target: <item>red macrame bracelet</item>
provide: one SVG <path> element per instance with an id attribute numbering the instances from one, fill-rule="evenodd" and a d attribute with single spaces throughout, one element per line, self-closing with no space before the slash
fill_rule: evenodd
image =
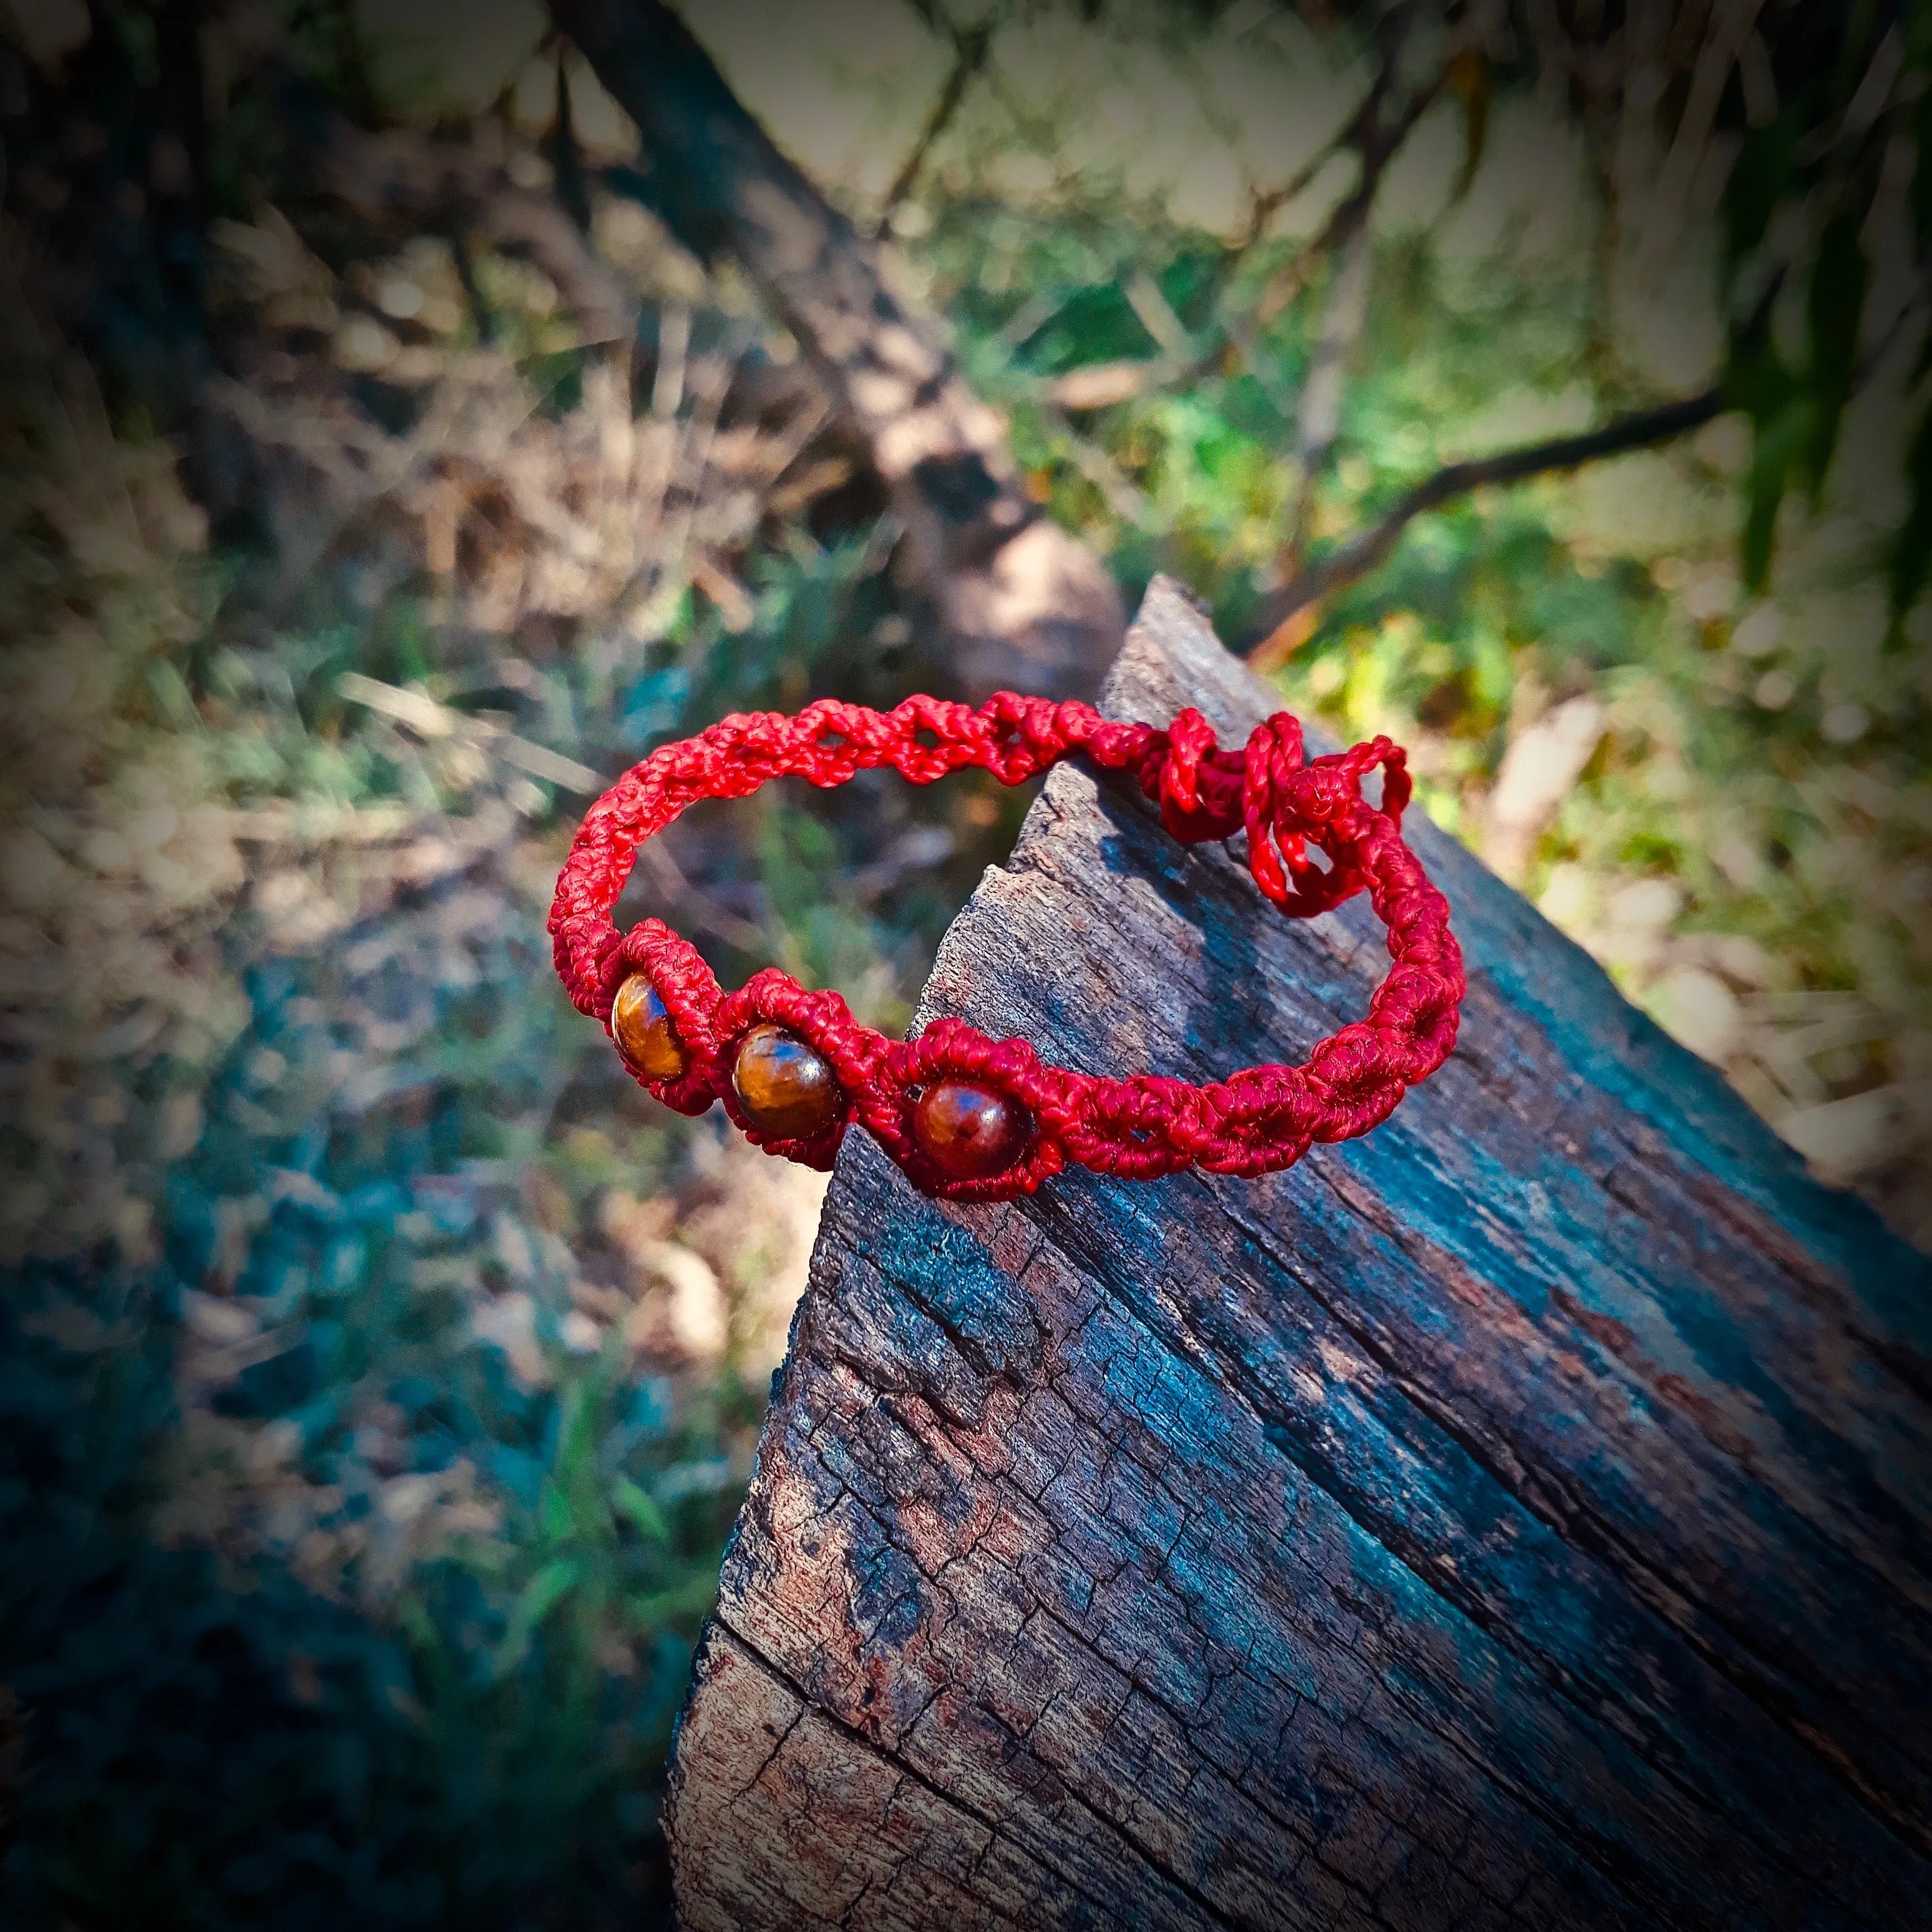
<path id="1" fill-rule="evenodd" d="M 1466 980 L 1447 905 L 1400 836 L 1400 822 L 1411 791 L 1404 752 L 1384 737 L 1306 761 L 1299 721 L 1280 712 L 1254 729 L 1244 751 L 1222 751 L 1199 712 L 1184 709 L 1167 729 L 1104 720 L 1090 706 L 998 692 L 979 709 L 916 695 L 887 713 L 827 699 L 798 713 L 729 716 L 695 737 L 662 747 L 621 778 L 587 813 L 560 874 L 549 922 L 558 972 L 578 1009 L 605 1022 L 634 1078 L 666 1106 L 695 1116 L 718 1099 L 754 1144 L 814 1167 L 830 1167 L 849 1123 L 856 1119 L 927 1194 L 971 1201 L 1030 1193 L 1070 1161 L 1112 1176 L 1151 1179 L 1189 1166 L 1250 1178 L 1292 1166 L 1312 1144 L 1354 1137 L 1378 1125 L 1452 1050 Z M 830 788 L 884 764 L 920 784 L 971 765 L 1015 784 L 1073 754 L 1134 776 L 1177 841 L 1225 840 L 1245 830 L 1249 868 L 1262 892 L 1290 916 L 1312 916 L 1365 890 L 1388 932 L 1393 969 L 1372 997 L 1366 1016 L 1319 1044 L 1302 1066 L 1260 1064 L 1202 1088 L 1154 1074 L 1108 1078 L 1043 1064 L 1024 1040 L 993 1040 L 956 1018 L 939 1018 L 912 1041 L 895 1041 L 858 1023 L 836 991 L 808 991 L 772 968 L 727 995 L 694 948 L 654 917 L 620 936 L 610 916 L 640 844 L 699 799 L 744 796 L 781 775 Z M 1384 774 L 1379 806 L 1364 798 L 1360 781 L 1377 766 Z"/>

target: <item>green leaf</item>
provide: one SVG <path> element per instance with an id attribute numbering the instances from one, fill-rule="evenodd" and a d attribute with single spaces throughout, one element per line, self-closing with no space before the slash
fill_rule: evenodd
<path id="1" fill-rule="evenodd" d="M 433 1654 L 444 1647 L 443 1635 L 427 1606 L 415 1594 L 405 1592 L 397 1602 L 397 1619 L 411 1646 L 420 1654 Z"/>
<path id="2" fill-rule="evenodd" d="M 1754 595 L 1762 592 L 1766 582 L 1774 547 L 1778 514 L 1789 482 L 1795 455 L 1808 420 L 1809 410 L 1801 399 L 1768 422 L 1757 423 L 1752 460 L 1745 485 L 1746 511 L 1742 540 L 1742 564 L 1746 586 Z"/>
<path id="3" fill-rule="evenodd" d="M 575 1585 L 581 1574 L 582 1565 L 577 1558 L 559 1558 L 544 1566 L 530 1581 L 520 1600 L 518 1613 L 526 1619 L 532 1628 L 537 1627 Z"/>
<path id="4" fill-rule="evenodd" d="M 1928 242 L 1932 240 L 1932 88 L 1928 88 L 1918 100 L 1913 117 L 1915 159 L 1910 200 L 1918 259 L 1924 260 Z"/>
<path id="5" fill-rule="evenodd" d="M 710 1612 L 717 1599 L 718 1580 L 714 1565 L 694 1568 L 664 1590 L 631 1599 L 625 1607 L 632 1629 L 646 1632 L 667 1622 L 699 1620 Z"/>
<path id="6" fill-rule="evenodd" d="M 649 1540 L 667 1544 L 670 1539 L 670 1526 L 659 1504 L 639 1485 L 628 1478 L 620 1477 L 612 1487 L 612 1498 L 616 1510 Z"/>
<path id="7" fill-rule="evenodd" d="M 594 1460 L 602 1418 L 602 1388 L 594 1372 L 568 1386 L 563 1398 L 554 1468 L 559 1480 L 568 1484 L 584 1474 Z"/>
<path id="8" fill-rule="evenodd" d="M 1854 221 L 1841 214 L 1827 224 L 1814 266 L 1808 304 L 1810 340 L 1810 422 L 1802 463 L 1814 502 L 1821 490 L 1834 452 L 1857 359 L 1860 326 L 1870 272 Z"/>
<path id="9" fill-rule="evenodd" d="M 1730 360 L 1723 379 L 1729 406 L 1745 412 L 1760 432 L 1784 414 L 1799 391 L 1799 382 L 1786 367 L 1767 332 L 1750 339 L 1736 333 L 1730 341 Z"/>
<path id="10" fill-rule="evenodd" d="M 559 1558 L 544 1565 L 527 1584 L 509 1616 L 505 1633 L 493 1659 L 493 1674 L 500 1679 L 518 1668 L 527 1654 L 532 1637 L 550 1614 L 562 1603 L 580 1580 L 583 1566 L 577 1558 Z"/>
<path id="11" fill-rule="evenodd" d="M 1465 153 L 1463 162 L 1450 193 L 1451 202 L 1460 202 L 1467 193 L 1480 167 L 1485 151 L 1494 88 L 1489 64 L 1479 51 L 1466 49 L 1456 56 L 1450 64 L 1450 89 L 1460 100 L 1464 118 Z"/>
<path id="12" fill-rule="evenodd" d="M 1747 511 L 1742 539 L 1744 574 L 1747 586 L 1754 594 L 1761 592 L 1767 580 L 1775 532 L 1776 518 L 1785 488 L 1786 472 L 1783 464 L 1774 466 L 1754 462 L 1747 496 Z"/>
<path id="13" fill-rule="evenodd" d="M 1751 340 L 1734 334 L 1724 384 L 1730 404 L 1750 416 L 1754 434 L 1752 460 L 1744 483 L 1746 509 L 1742 536 L 1743 570 L 1748 588 L 1761 590 L 1768 575 L 1774 541 L 1777 518 L 1798 454 L 1806 445 L 1814 404 L 1804 381 L 1786 368 L 1767 332 Z"/>
<path id="14" fill-rule="evenodd" d="M 1932 62 L 1932 5 L 1925 0 L 1912 0 L 1905 10 L 1905 41 L 1908 64 L 1922 68 Z"/>
<path id="15" fill-rule="evenodd" d="M 1908 512 L 1894 540 L 1889 572 L 1892 608 L 1894 619 L 1901 618 L 1916 600 L 1932 572 L 1932 406 L 1928 406 L 1919 423 L 1906 457 L 1906 470 L 1911 494 Z"/>
<path id="16" fill-rule="evenodd" d="M 1727 254 L 1733 266 L 1750 254 L 1764 238 L 1774 210 L 1793 187 L 1794 172 L 1792 133 L 1783 117 L 1748 134 L 1726 187 L 1724 209 Z"/>
<path id="17" fill-rule="evenodd" d="M 547 1481 L 543 1488 L 539 1505 L 539 1519 L 543 1535 L 552 1543 L 562 1542 L 569 1536 L 574 1525 L 568 1495 L 560 1484 Z"/>

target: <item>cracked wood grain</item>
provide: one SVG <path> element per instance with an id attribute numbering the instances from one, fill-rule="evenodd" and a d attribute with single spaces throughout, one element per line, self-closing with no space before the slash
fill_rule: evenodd
<path id="1" fill-rule="evenodd" d="M 1457 1052 L 1381 1130 L 1258 1184 L 1192 1174 L 1139 1187 L 1076 1173 L 1023 1204 L 958 1209 L 925 1201 L 862 1136 L 848 1142 L 676 1747 L 668 1820 L 682 1923 L 691 1928 L 896 1927 L 1932 1928 L 1932 1269 L 1850 1198 L 1822 1189 L 1712 1073 L 1624 1004 L 1595 966 L 1448 838 L 1412 819 L 1417 849 L 1451 898 L 1472 982 Z M 922 1003 L 1094 1071 L 1159 1070 L 1197 1080 L 1258 1058 L 1296 1058 L 1364 1005 L 1386 955 L 1363 905 L 1298 924 L 1270 915 L 1234 856 L 1172 844 L 1144 804 L 1067 766 L 1051 776 L 1006 870 L 990 872 L 944 944 Z M 1162 721 L 1190 702 L 1237 740 L 1270 704 L 1180 592 L 1156 581 L 1107 691 L 1112 712 Z"/>

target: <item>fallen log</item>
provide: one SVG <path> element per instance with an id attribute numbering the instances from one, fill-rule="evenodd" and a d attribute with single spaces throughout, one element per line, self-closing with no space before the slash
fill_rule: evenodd
<path id="1" fill-rule="evenodd" d="M 1192 1174 L 1140 1186 L 1070 1172 L 1016 1204 L 946 1208 L 924 1199 L 861 1134 L 848 1140 L 678 1739 L 667 1817 L 682 1923 L 691 1928 L 1932 1927 L 1932 1268 L 1852 1198 L 1822 1188 L 1713 1073 L 1626 1004 L 1591 960 L 1418 813 L 1412 842 L 1452 903 L 1472 983 L 1454 1056 L 1379 1130 L 1254 1184 Z M 1272 914 L 1235 857 L 1168 841 L 1144 802 L 1068 766 L 1051 775 L 1006 869 L 990 872 L 943 945 L 921 1008 L 1029 1038 L 1066 1064 L 1206 1078 L 1257 1059 L 1292 1059 L 1363 1007 L 1385 956 L 1364 902 L 1300 924 Z M 1162 722 L 1190 702 L 1235 742 L 1271 705 L 1180 592 L 1156 582 L 1106 692 L 1110 712 Z"/>

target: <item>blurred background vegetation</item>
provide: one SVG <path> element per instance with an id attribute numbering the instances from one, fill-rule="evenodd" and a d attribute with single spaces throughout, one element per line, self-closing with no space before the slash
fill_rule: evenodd
<path id="1" fill-rule="evenodd" d="M 664 1751 L 808 1253 L 823 1180 L 652 1108 L 554 983 L 542 919 L 574 816 L 628 762 L 730 710 L 950 688 L 872 455 L 748 277 L 688 253 L 651 210 L 633 128 L 537 11 L 9 0 L 0 70 L 7 165 L 0 302 L 0 1004 L 5 1023 L 0 1294 L 0 1904 L 11 1924 L 77 1928 L 649 1924 L 667 1908 L 656 1809 Z M 1304 712 L 1342 736 L 1386 730 L 1411 747 L 1425 801 L 1834 1180 L 1931 1244 L 1932 656 L 1932 440 L 1924 430 L 1932 20 L 1881 6 L 964 8 L 693 10 L 737 94 L 948 329 L 968 382 L 1002 413 L 1028 495 L 1106 560 L 1130 604 L 1156 568 L 1191 584 Z M 728 984 L 770 960 L 902 1026 L 944 923 L 1012 838 L 1026 800 L 966 777 L 929 793 L 878 782 L 698 812 L 644 864 L 626 909 L 660 908 L 700 940 Z M 1450 495 L 1368 567 L 1298 592 L 1438 469 L 1710 395 L 1696 427 L 1597 462 Z"/>

